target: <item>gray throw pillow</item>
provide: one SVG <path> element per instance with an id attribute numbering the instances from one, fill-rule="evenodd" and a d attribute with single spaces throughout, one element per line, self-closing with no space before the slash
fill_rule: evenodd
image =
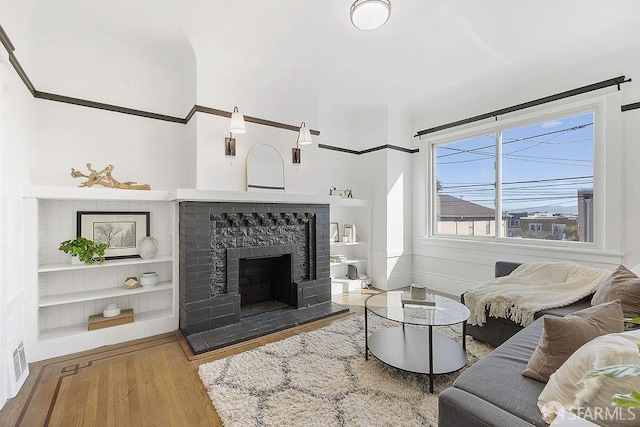
<path id="1" fill-rule="evenodd" d="M 624 323 L 620 320 L 616 320 L 623 316 L 620 301 L 616 300 L 584 309 L 563 317 L 545 317 L 543 330 L 538 345 L 529 361 L 528 365 L 522 375 L 544 382 L 548 381 L 550 376 L 581 346 L 595 338 L 602 335 L 624 331 Z"/>
<path id="2" fill-rule="evenodd" d="M 621 264 L 603 283 L 597 290 L 592 299 L 591 304 L 595 305 L 614 300 L 620 300 L 624 317 L 636 317 L 640 316 L 640 278 Z"/>

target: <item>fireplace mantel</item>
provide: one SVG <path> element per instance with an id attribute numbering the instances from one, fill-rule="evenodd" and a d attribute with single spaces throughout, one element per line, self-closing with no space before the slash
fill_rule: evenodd
<path id="1" fill-rule="evenodd" d="M 313 204 L 328 204 L 335 203 L 338 198 L 326 195 L 278 193 L 256 192 L 225 191 L 217 190 L 192 189 L 176 189 L 176 200 L 181 201 L 223 202 L 271 203 L 290 203 Z"/>

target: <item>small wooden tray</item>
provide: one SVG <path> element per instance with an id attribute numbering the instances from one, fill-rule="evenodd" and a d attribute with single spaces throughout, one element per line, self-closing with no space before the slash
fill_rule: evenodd
<path id="1" fill-rule="evenodd" d="M 130 323 L 134 322 L 134 316 L 133 309 L 123 309 L 119 315 L 112 317 L 105 317 L 101 314 L 98 314 L 89 316 L 88 325 L 88 330 L 94 330 L 108 327 Z"/>

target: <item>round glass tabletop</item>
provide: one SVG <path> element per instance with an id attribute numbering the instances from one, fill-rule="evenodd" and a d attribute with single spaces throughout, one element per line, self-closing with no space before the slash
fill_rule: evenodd
<path id="1" fill-rule="evenodd" d="M 416 305 L 408 303 L 403 304 L 402 299 L 403 291 L 389 291 L 372 295 L 365 300 L 365 310 L 387 319 L 413 325 L 436 326 L 441 326 L 454 324 L 463 322 L 470 317 L 470 312 L 468 308 L 461 303 L 445 297 L 435 295 L 435 306 Z"/>

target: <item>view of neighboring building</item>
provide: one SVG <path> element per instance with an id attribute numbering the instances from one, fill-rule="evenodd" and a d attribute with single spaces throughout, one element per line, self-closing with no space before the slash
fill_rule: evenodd
<path id="1" fill-rule="evenodd" d="M 584 242 L 593 242 L 593 189 L 586 189 L 584 190 L 578 190 L 578 223 L 579 241 Z"/>
<path id="2" fill-rule="evenodd" d="M 520 218 L 520 225 L 521 237 L 528 238 L 534 238 L 552 240 L 578 240 L 577 232 L 578 221 L 577 216 L 573 215 L 554 214 L 546 213 L 534 213 Z"/>
<path id="3" fill-rule="evenodd" d="M 495 210 L 481 205 L 448 195 L 443 194 L 439 194 L 438 197 L 439 202 L 437 208 L 436 216 L 437 220 L 437 225 L 436 234 L 458 235 L 489 236 L 495 234 Z M 508 217 L 504 214 L 501 222 L 502 232 L 504 234 L 506 230 L 506 226 Z"/>
<path id="4" fill-rule="evenodd" d="M 501 224 L 502 229 L 501 236 L 513 238 L 523 238 L 553 240 L 563 240 L 587 242 L 593 242 L 593 190 L 578 190 L 578 214 L 568 213 L 528 212 L 503 212 Z M 495 210 L 454 196 L 443 194 L 438 194 L 437 221 L 436 233 L 444 235 L 495 236 Z"/>

